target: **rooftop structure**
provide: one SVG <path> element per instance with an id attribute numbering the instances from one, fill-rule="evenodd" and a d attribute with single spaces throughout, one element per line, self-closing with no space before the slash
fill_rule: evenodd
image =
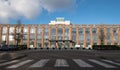
<path id="1" fill-rule="evenodd" d="M 71 24 L 70 21 L 65 21 L 64 18 L 56 18 L 56 21 L 52 21 L 48 24 L 50 25 L 54 25 L 59 24 L 59 25 L 63 24 L 66 25 L 70 25 Z"/>

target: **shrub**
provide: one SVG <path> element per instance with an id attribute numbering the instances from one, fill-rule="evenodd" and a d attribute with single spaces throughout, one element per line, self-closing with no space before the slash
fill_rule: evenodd
<path id="1" fill-rule="evenodd" d="M 120 50 L 120 46 L 118 45 L 93 45 L 93 47 L 92 45 L 93 49 L 98 50 Z"/>

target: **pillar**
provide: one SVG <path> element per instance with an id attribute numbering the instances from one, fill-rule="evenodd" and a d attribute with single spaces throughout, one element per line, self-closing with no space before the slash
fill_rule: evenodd
<path id="1" fill-rule="evenodd" d="M 107 34 L 106 27 L 104 27 L 104 34 L 105 38 L 104 39 L 104 45 L 107 45 Z"/>
<path id="2" fill-rule="evenodd" d="M 98 40 L 97 45 L 100 45 L 101 44 L 100 37 L 100 27 L 97 27 L 97 34 Z"/>
<path id="3" fill-rule="evenodd" d="M 44 48 L 44 24 L 42 27 L 42 48 Z"/>
<path id="4" fill-rule="evenodd" d="M 113 27 L 110 27 L 111 39 L 112 39 L 111 43 L 112 41 L 112 45 L 114 45 L 114 36 Z"/>
<path id="5" fill-rule="evenodd" d="M 30 28 L 32 27 L 28 26 L 28 33 L 27 44 L 27 48 L 30 48 Z"/>
<path id="6" fill-rule="evenodd" d="M 0 43 L 2 43 L 2 33 L 3 27 L 0 26 Z"/>
<path id="7" fill-rule="evenodd" d="M 80 27 L 76 26 L 76 44 L 79 45 L 79 28 Z"/>
<path id="8" fill-rule="evenodd" d="M 56 48 L 58 48 L 58 26 L 56 26 Z"/>
<path id="9" fill-rule="evenodd" d="M 118 27 L 118 45 L 120 45 L 120 27 Z"/>
<path id="10" fill-rule="evenodd" d="M 34 48 L 37 48 L 37 34 L 38 30 L 37 32 L 38 29 L 36 25 L 35 27 L 35 31 L 34 38 L 35 36 L 34 44 Z"/>
<path id="11" fill-rule="evenodd" d="M 70 37 L 70 48 L 72 48 L 72 26 L 71 24 L 69 29 Z"/>
<path id="12" fill-rule="evenodd" d="M 6 38 L 6 45 L 10 44 L 9 43 L 9 28 L 11 27 L 7 27 L 7 31 Z"/>
<path id="13" fill-rule="evenodd" d="M 92 29 L 93 31 L 92 26 L 90 26 L 90 44 L 92 47 L 93 43 L 93 35 L 92 31 Z"/>
<path id="14" fill-rule="evenodd" d="M 48 42 L 48 46 L 50 49 L 51 43 L 50 44 L 51 37 L 51 28 L 52 27 L 48 26 L 48 30 L 49 28 L 48 33 L 48 40 L 49 38 Z"/>
<path id="15" fill-rule="evenodd" d="M 86 27 L 82 28 L 84 29 L 84 48 L 86 48 Z"/>
<path id="16" fill-rule="evenodd" d="M 63 25 L 62 29 L 62 33 L 63 31 L 62 36 L 62 40 L 64 40 L 63 45 L 65 45 L 65 27 Z"/>
<path id="17" fill-rule="evenodd" d="M 14 27 L 14 45 L 16 45 L 16 27 Z"/>

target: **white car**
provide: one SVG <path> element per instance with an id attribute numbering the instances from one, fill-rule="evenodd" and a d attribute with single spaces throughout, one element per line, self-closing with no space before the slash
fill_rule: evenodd
<path id="1" fill-rule="evenodd" d="M 92 45 L 89 45 L 85 48 L 88 49 L 92 49 Z"/>
<path id="2" fill-rule="evenodd" d="M 75 45 L 75 48 L 80 48 L 80 45 Z"/>

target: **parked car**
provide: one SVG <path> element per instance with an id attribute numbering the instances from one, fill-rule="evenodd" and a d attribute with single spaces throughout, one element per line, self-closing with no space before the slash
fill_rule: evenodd
<path id="1" fill-rule="evenodd" d="M 75 45 L 75 48 L 78 49 L 80 48 L 80 45 Z"/>
<path id="2" fill-rule="evenodd" d="M 89 45 L 85 48 L 88 49 L 92 49 L 92 45 Z"/>
<path id="3" fill-rule="evenodd" d="M 10 49 L 5 45 L 1 45 L 0 48 L 1 51 L 8 51 Z"/>
<path id="4" fill-rule="evenodd" d="M 15 45 L 8 45 L 7 48 L 8 46 L 9 50 L 18 50 L 20 48 Z"/>

